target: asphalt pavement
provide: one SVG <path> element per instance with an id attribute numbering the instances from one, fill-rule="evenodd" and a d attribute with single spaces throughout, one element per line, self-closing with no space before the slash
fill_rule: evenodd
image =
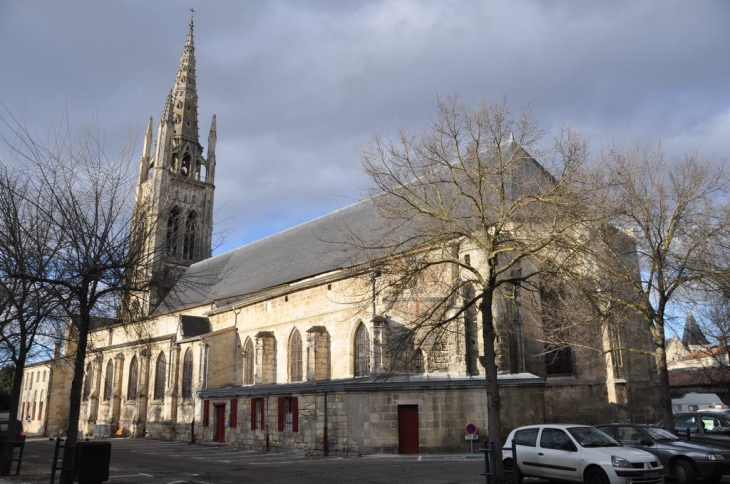
<path id="1" fill-rule="evenodd" d="M 124 439 L 111 439 L 111 454 L 108 483 L 117 484 L 167 483 L 172 484 L 295 483 L 299 484 L 358 483 L 383 484 L 416 482 L 420 484 L 485 483 L 483 453 L 472 453 L 440 455 L 354 455 L 329 457 L 249 450 L 230 445 L 194 444 L 143 439 L 128 438 Z M 55 442 L 33 437 L 27 441 L 20 474 L 0 478 L 0 484 L 29 484 L 50 483 Z"/>

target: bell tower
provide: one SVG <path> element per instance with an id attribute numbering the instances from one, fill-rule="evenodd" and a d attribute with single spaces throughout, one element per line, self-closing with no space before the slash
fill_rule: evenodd
<path id="1" fill-rule="evenodd" d="M 140 162 L 134 213 L 134 231 L 132 251 L 139 251 L 135 258 L 140 261 L 133 277 L 146 289 L 129 296 L 128 317 L 137 318 L 150 315 L 189 266 L 211 256 L 215 165 L 216 119 L 213 115 L 208 140 L 207 156 L 203 156 L 203 147 L 199 142 L 198 119 L 198 102 L 193 32 L 194 25 L 192 17 L 174 83 L 166 99 L 157 130 L 157 137 L 153 148 L 153 119 L 148 123 Z"/>

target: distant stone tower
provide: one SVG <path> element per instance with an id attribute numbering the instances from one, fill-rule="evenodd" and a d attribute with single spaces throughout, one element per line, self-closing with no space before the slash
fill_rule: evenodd
<path id="1" fill-rule="evenodd" d="M 191 264 L 211 257 L 215 163 L 216 119 L 213 115 L 208 142 L 207 158 L 203 156 L 203 148 L 199 141 L 198 122 L 198 103 L 193 34 L 193 22 L 192 17 L 174 85 L 167 98 L 158 127 L 155 147 L 152 153 L 152 117 L 148 122 L 139 169 L 139 176 L 136 194 L 134 231 L 138 234 L 132 248 L 143 255 L 134 276 L 137 281 L 150 285 L 148 290 L 131 294 L 126 305 L 127 317 L 144 317 L 152 313 L 180 276 Z"/>

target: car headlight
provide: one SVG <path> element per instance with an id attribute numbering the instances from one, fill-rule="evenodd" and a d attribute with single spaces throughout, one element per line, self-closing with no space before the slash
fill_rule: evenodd
<path id="1" fill-rule="evenodd" d="M 711 460 L 725 460 L 725 458 L 723 455 L 719 454 L 708 454 L 708 459 Z"/>
<path id="2" fill-rule="evenodd" d="M 632 468 L 632 466 L 630 462 L 624 458 L 620 457 L 621 456 L 611 455 L 611 460 L 613 467 L 628 468 Z"/>

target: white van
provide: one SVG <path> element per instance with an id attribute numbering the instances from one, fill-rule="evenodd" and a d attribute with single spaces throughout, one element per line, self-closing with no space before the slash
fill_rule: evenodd
<path id="1" fill-rule="evenodd" d="M 672 399 L 672 409 L 673 413 L 690 412 L 706 409 L 726 410 L 728 408 L 716 394 L 708 393 L 695 393 L 694 392 L 686 394 L 682 398 Z"/>

